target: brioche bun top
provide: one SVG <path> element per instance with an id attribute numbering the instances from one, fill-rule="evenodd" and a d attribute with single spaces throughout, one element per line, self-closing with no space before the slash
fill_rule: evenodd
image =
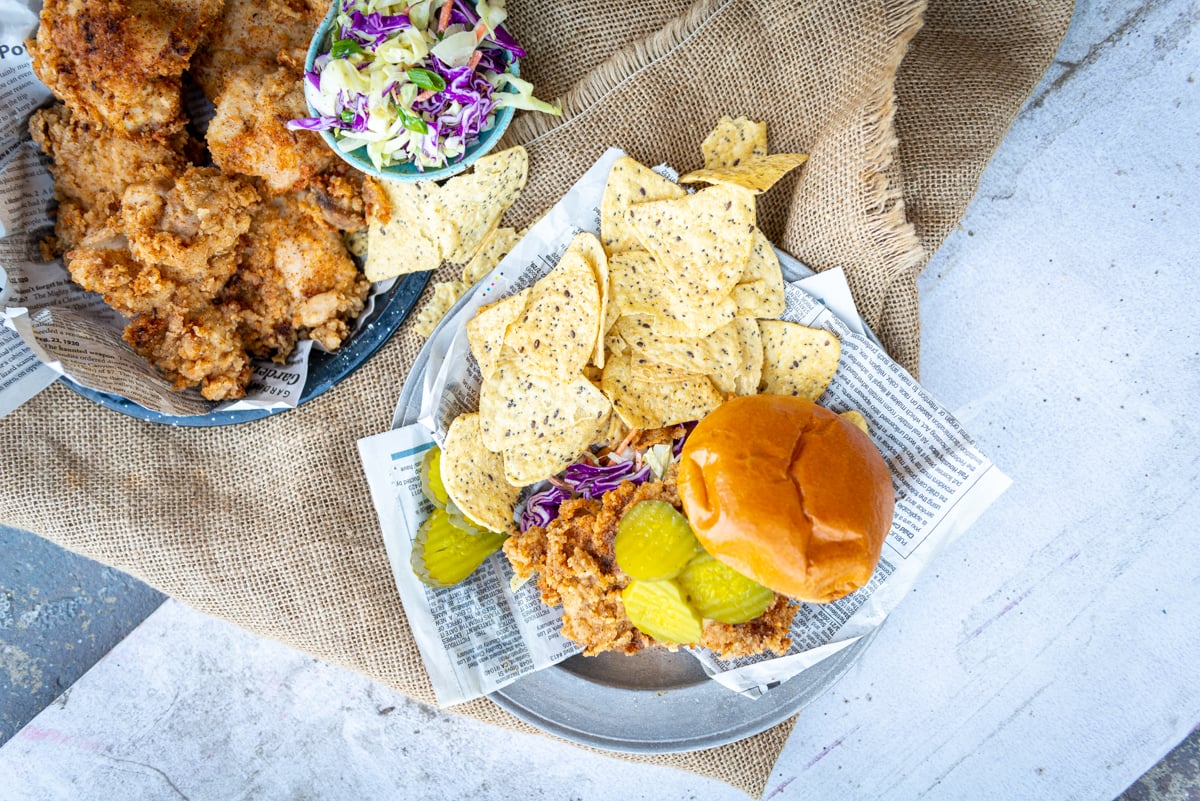
<path id="1" fill-rule="evenodd" d="M 874 571 L 892 521 L 895 500 L 890 474 L 879 452 L 867 434 L 837 414 L 802 398 L 776 395 L 755 395 L 731 399 L 706 416 L 691 433 L 683 448 L 677 483 L 684 510 L 701 544 L 713 557 L 778 593 L 799 601 L 821 603 L 833 601 L 865 586 Z"/>

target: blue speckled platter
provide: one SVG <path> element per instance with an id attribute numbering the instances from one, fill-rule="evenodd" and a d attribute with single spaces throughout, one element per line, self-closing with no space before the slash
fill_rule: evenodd
<path id="1" fill-rule="evenodd" d="M 365 319 L 359 329 L 338 351 L 331 353 L 314 348 L 310 357 L 307 382 L 300 398 L 300 406 L 329 390 L 359 367 L 385 343 L 413 309 L 430 276 L 428 272 L 405 275 L 388 291 L 375 299 L 375 307 L 370 317 Z M 151 411 L 123 397 L 86 388 L 64 377 L 61 381 L 84 397 L 104 407 L 144 421 L 187 427 L 208 427 L 243 423 L 277 414 L 289 409 L 263 410 L 259 409 L 218 411 L 203 415 L 177 416 Z"/>

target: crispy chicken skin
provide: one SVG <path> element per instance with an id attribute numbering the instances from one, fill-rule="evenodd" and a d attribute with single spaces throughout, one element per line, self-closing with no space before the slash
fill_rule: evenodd
<path id="1" fill-rule="evenodd" d="M 319 208 L 301 193 L 289 193 L 267 200 L 254 214 L 240 270 L 225 292 L 225 303 L 241 315 L 243 335 L 251 352 L 264 357 L 279 357 L 277 351 L 302 331 L 331 351 L 338 348 L 350 331 L 350 322 L 361 312 L 370 286 L 351 258 L 339 232 L 325 221 Z"/>
<path id="2" fill-rule="evenodd" d="M 65 105 L 56 104 L 35 112 L 31 117 L 29 126 L 33 140 L 54 161 L 50 168 L 55 180 L 55 193 L 59 203 L 59 213 L 56 230 L 60 251 L 77 246 L 90 230 L 101 227 L 119 209 L 122 195 L 131 183 L 168 178 L 185 170 L 189 162 L 184 154 L 193 144 L 185 133 L 159 139 L 142 133 L 129 136 L 115 134 L 111 128 L 75 114 Z"/>
<path id="3" fill-rule="evenodd" d="M 35 74 L 76 113 L 94 123 L 102 123 L 122 135 L 148 134 L 167 135 L 182 130 L 186 122 L 181 103 L 181 77 L 206 28 L 212 24 L 221 10 L 221 0 L 46 0 L 42 8 L 38 32 L 30 47 Z"/>
<path id="4" fill-rule="evenodd" d="M 237 251 L 242 236 L 250 229 L 252 209 L 259 204 L 259 194 L 245 178 L 225 175 L 213 168 L 192 167 L 175 177 L 134 184 L 125 189 L 121 203 L 121 227 L 129 241 L 132 254 L 142 263 L 166 265 L 176 280 L 193 283 L 198 294 L 211 298 L 219 291 L 237 266 Z"/>
<path id="5" fill-rule="evenodd" d="M 215 99 L 216 112 L 208 127 L 207 140 L 213 160 L 223 171 L 258 177 L 270 193 L 280 193 L 304 187 L 313 176 L 332 165 L 337 158 L 313 131 L 290 131 L 285 127 L 288 120 L 308 116 L 300 73 L 287 66 L 250 63 L 228 76 L 221 92 Z"/>
<path id="6" fill-rule="evenodd" d="M 626 615 L 620 592 L 630 580 L 617 564 L 613 545 L 618 525 L 627 508 L 643 500 L 663 500 L 678 508 L 680 504 L 673 470 L 661 481 L 651 481 L 637 486 L 627 481 L 595 500 L 580 498 L 565 501 L 560 507 L 558 517 L 545 527 L 534 527 L 508 538 L 502 548 L 520 579 L 536 576 L 543 603 L 563 606 L 562 634 L 583 646 L 586 656 L 610 650 L 631 654 L 659 643 L 635 628 Z M 765 614 L 744 624 L 730 625 L 707 620 L 699 644 L 726 659 L 772 651 L 782 656 L 791 644 L 787 635 L 798 606 L 779 595 Z"/>
<path id="7" fill-rule="evenodd" d="M 191 63 L 190 73 L 210 99 L 215 99 L 221 94 L 230 78 L 240 72 L 249 64 L 258 64 L 270 68 L 278 64 L 281 56 L 293 66 L 302 65 L 312 36 L 328 9 L 328 4 L 298 0 L 226 0 L 219 19 L 208 30 Z"/>

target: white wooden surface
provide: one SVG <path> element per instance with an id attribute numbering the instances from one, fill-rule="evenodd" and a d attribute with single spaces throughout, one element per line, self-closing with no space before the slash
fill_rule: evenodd
<path id="1" fill-rule="evenodd" d="M 1113 798 L 1200 723 L 1200 534 L 1200 424 L 1195 410 L 1200 393 L 1198 229 L 1200 225 L 1200 45 L 1196 2 L 1081 2 L 1058 61 L 998 153 L 966 218 L 923 276 L 923 383 L 954 412 L 1015 484 L 972 530 L 945 551 L 850 674 L 804 712 L 764 795 L 781 799 Z M 305 798 L 742 799 L 741 792 L 688 774 L 619 762 L 536 737 L 496 730 L 415 704 L 378 685 L 169 602 L 62 697 L 0 750 L 0 798 Z"/>

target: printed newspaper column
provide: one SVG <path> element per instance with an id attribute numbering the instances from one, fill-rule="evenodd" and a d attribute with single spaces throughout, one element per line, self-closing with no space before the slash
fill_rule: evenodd
<path id="1" fill-rule="evenodd" d="M 434 589 L 418 581 L 411 566 L 412 547 L 419 528 L 435 508 L 421 490 L 420 470 L 426 453 L 436 445 L 429 431 L 419 423 L 360 440 L 358 446 L 405 613 L 430 677 L 439 705 L 451 705 L 492 692 L 531 672 L 556 663 L 580 650 L 558 633 L 561 611 L 542 604 L 534 581 L 513 589 L 513 572 L 502 552 L 492 555 L 484 565 L 458 586 Z"/>

